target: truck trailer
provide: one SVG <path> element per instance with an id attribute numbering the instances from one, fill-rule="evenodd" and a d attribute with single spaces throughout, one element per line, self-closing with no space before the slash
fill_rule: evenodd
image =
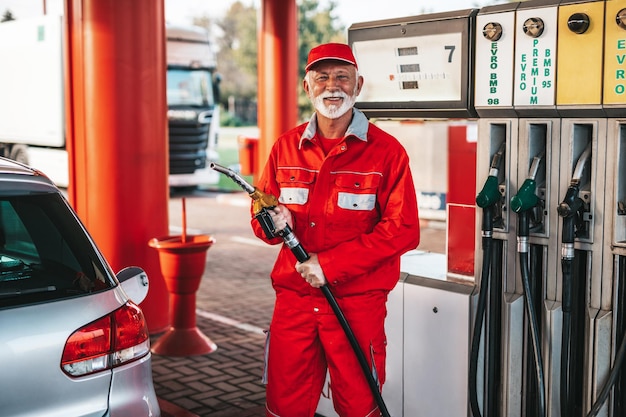
<path id="1" fill-rule="evenodd" d="M 0 155 L 22 162 L 44 172 L 60 187 L 68 187 L 69 171 L 66 143 L 64 86 L 65 82 L 63 28 L 63 17 L 48 15 L 0 23 L 0 54 L 3 63 L 0 67 Z M 217 59 L 208 31 L 197 26 L 175 26 L 166 24 L 167 85 L 169 156 L 169 183 L 172 188 L 189 188 L 217 183 L 218 175 L 208 167 L 209 162 L 217 162 L 217 140 L 219 132 L 219 76 L 216 71 Z"/>

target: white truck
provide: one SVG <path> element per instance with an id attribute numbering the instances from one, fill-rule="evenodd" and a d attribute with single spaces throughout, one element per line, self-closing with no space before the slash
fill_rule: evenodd
<path id="1" fill-rule="evenodd" d="M 67 187 L 69 182 L 65 132 L 63 16 L 40 16 L 0 23 L 0 55 L 2 62 L 0 66 L 0 155 L 25 163 L 46 173 L 58 186 Z M 167 89 L 169 140 L 169 185 L 174 188 L 188 188 L 217 183 L 219 174 L 209 168 L 209 161 L 217 162 L 217 139 L 219 131 L 219 77 L 216 72 L 216 56 L 207 31 L 195 26 L 166 26 L 167 42 Z"/>

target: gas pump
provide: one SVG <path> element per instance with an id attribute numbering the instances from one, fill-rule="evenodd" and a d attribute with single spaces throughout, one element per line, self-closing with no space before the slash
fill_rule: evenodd
<path id="1" fill-rule="evenodd" d="M 518 241 L 517 250 L 519 254 L 519 261 L 525 300 L 526 319 L 529 325 L 536 381 L 535 397 L 537 398 L 537 416 L 545 416 L 546 409 L 544 369 L 541 346 L 541 337 L 538 319 L 538 311 L 533 300 L 534 291 L 532 287 L 537 277 L 531 281 L 531 277 L 529 239 L 531 227 L 531 211 L 541 205 L 536 193 L 537 185 L 537 174 L 545 156 L 545 151 L 534 157 L 527 177 L 517 193 L 511 200 L 510 208 L 518 215 Z M 541 215 L 533 217 L 533 224 L 540 224 Z"/>
<path id="2" fill-rule="evenodd" d="M 503 142 L 493 157 L 488 176 L 481 191 L 476 198 L 477 205 L 482 208 L 482 244 L 483 256 L 479 294 L 474 322 L 474 328 L 472 336 L 469 373 L 470 404 L 474 417 L 482 417 L 478 389 L 478 365 L 482 331 L 487 309 L 487 301 L 493 306 L 493 301 L 498 299 L 501 287 L 497 285 L 495 274 L 491 273 L 494 260 L 493 233 L 493 225 L 498 206 L 501 201 L 499 174 L 505 151 L 505 142 Z M 498 308 L 491 308 L 489 319 L 485 325 L 488 343 L 484 360 L 486 371 L 482 374 L 485 381 L 483 401 L 484 416 L 497 415 L 497 387 L 495 383 L 499 365 L 499 348 L 500 338 Z"/>
<path id="3" fill-rule="evenodd" d="M 626 108 L 624 70 L 624 54 L 622 47 L 626 33 L 626 3 L 622 0 L 606 0 L 605 5 L 603 78 L 602 106 L 608 118 L 607 127 L 606 191 L 605 196 L 606 217 L 605 222 L 605 254 L 603 275 L 611 280 L 602 283 L 602 298 L 603 307 L 613 314 L 607 314 L 612 320 L 611 327 L 607 330 L 608 348 L 607 360 L 611 366 L 610 372 L 603 373 L 601 381 L 595 392 L 599 392 L 596 401 L 589 414 L 595 416 L 610 410 L 613 416 L 626 416 L 626 371 L 624 371 L 624 357 L 626 353 L 626 214 L 625 206 L 626 198 L 626 120 L 624 114 Z"/>
<path id="4" fill-rule="evenodd" d="M 610 300 L 613 285 L 611 275 L 606 273 L 607 254 L 605 240 L 605 202 L 602 195 L 606 188 L 606 163 L 607 151 L 606 119 L 562 119 L 560 186 L 559 194 L 561 202 L 558 206 L 557 212 L 562 221 L 561 234 L 561 271 L 562 333 L 560 381 L 560 412 L 572 415 L 582 415 L 590 409 L 610 368 L 612 315 Z"/>
<path id="5" fill-rule="evenodd" d="M 579 196 L 584 169 L 590 161 L 591 151 L 591 143 L 589 143 L 578 160 L 565 197 L 563 201 L 558 208 L 558 214 L 563 218 L 561 255 L 562 271 L 562 310 L 563 314 L 562 331 L 560 397 L 561 415 L 573 415 L 572 392 L 572 384 L 575 372 L 572 368 L 572 362 L 571 358 L 573 349 L 571 337 L 572 331 L 572 296 L 574 275 L 573 271 L 575 255 L 574 242 L 578 230 L 581 235 L 585 232 L 583 216 L 585 201 Z"/>
<path id="6" fill-rule="evenodd" d="M 564 200 L 559 206 L 558 211 L 563 220 L 562 243 L 563 299 L 563 327 L 561 377 L 561 410 L 564 415 L 569 415 L 573 409 L 572 386 L 570 378 L 570 372 L 572 365 L 570 360 L 572 323 L 571 318 L 573 267 L 575 257 L 574 242 L 578 230 L 584 229 L 584 221 L 585 203 L 579 195 L 583 176 L 583 172 L 590 159 L 591 149 L 591 144 L 589 144 L 579 159 L 577 164 Z M 617 341 L 620 347 L 616 354 L 614 364 L 587 417 L 593 417 L 598 415 L 607 400 L 611 390 L 618 380 L 626 353 L 626 339 L 622 330 L 621 342 Z M 623 300 L 624 292 L 624 281 L 622 275 L 617 275 L 616 287 L 618 291 L 617 300 Z M 620 395 L 620 389 L 616 389 L 616 403 L 614 416 L 622 415 L 620 411 L 622 401 Z M 618 256 L 617 263 L 623 268 L 624 261 Z M 624 205 L 618 201 L 617 207 Z M 617 321 L 623 322 L 623 318 Z"/>
<path id="7" fill-rule="evenodd" d="M 609 414 L 610 408 L 601 405 L 610 389 L 606 384 L 615 381 L 614 409 L 623 408 L 623 384 L 611 369 L 611 355 L 616 352 L 624 320 L 620 311 L 624 302 L 618 297 L 621 286 L 619 264 L 624 251 L 619 242 L 607 243 L 605 202 L 601 197 L 611 176 L 603 170 L 607 164 L 607 115 L 623 115 L 624 88 L 623 29 L 626 25 L 626 4 L 622 1 L 531 0 L 506 7 L 481 9 L 477 18 L 476 56 L 476 110 L 479 115 L 478 184 L 482 172 L 481 165 L 499 137 L 507 139 L 507 161 L 511 166 L 501 187 L 506 202 L 508 190 L 531 168 L 526 181 L 508 207 L 503 205 L 502 222 L 494 227 L 494 239 L 502 243 L 503 296 L 502 345 L 503 375 L 496 376 L 501 384 L 499 409 L 502 415 L 580 416 L 587 412 Z M 616 211 L 615 233 L 626 242 L 626 224 Z M 557 68 L 571 67 L 583 55 L 587 62 L 575 72 L 562 71 L 557 75 Z M 519 237 L 517 262 L 512 261 L 512 236 L 516 230 Z M 522 324 L 520 302 L 522 295 L 526 301 L 526 332 Z M 527 180 L 537 173 L 543 185 L 531 193 L 532 183 Z M 557 260 L 559 234 L 563 240 L 563 256 L 561 269 Z M 509 220 L 507 211 L 518 212 L 518 228 Z M 578 192 L 568 191 L 570 180 L 577 175 Z M 544 161 L 543 167 L 534 172 L 533 162 L 539 155 Z M 513 98 L 507 93 L 512 71 Z M 606 207 L 619 207 L 619 203 L 606 200 Z M 509 267 L 516 262 L 520 265 L 519 273 Z M 506 55 L 512 42 L 514 57 Z M 603 52 L 603 45 L 613 47 L 612 51 Z M 606 254 L 612 250 L 615 260 L 611 261 Z M 473 414 L 477 415 L 476 406 L 470 403 Z M 615 33 L 608 37 L 611 24 Z M 621 155 L 617 149 L 608 155 Z M 624 232 L 616 225 L 621 220 Z M 607 76 L 612 82 L 607 90 Z"/>
<path id="8" fill-rule="evenodd" d="M 477 178 L 477 184 L 485 184 L 476 199 L 477 205 L 482 208 L 482 253 L 475 253 L 475 270 L 480 273 L 479 298 L 474 310 L 474 330 L 472 334 L 469 381 L 471 411 L 473 416 L 520 415 L 514 409 L 520 409 L 522 363 L 515 358 L 521 358 L 523 354 L 521 342 L 523 338 L 523 305 L 521 294 L 515 290 L 515 257 L 509 249 L 515 247 L 515 225 L 512 221 L 509 208 L 510 190 L 515 189 L 517 177 L 511 163 L 517 159 L 518 147 L 518 122 L 513 106 L 514 41 L 515 11 L 519 3 L 486 7 L 478 12 L 476 23 L 477 33 L 475 40 L 476 61 L 475 105 L 478 115 Z M 482 357 L 477 354 L 481 341 L 481 323 L 483 314 L 487 317 L 483 339 L 485 350 Z M 479 391 L 482 391 L 482 415 L 480 410 Z M 497 172 L 493 169 L 497 160 L 501 163 Z M 481 177 L 488 169 L 490 174 L 487 178 Z M 491 238 L 487 235 L 491 226 Z M 491 160 L 491 167 L 486 165 Z M 483 295 L 488 291 L 488 297 Z"/>

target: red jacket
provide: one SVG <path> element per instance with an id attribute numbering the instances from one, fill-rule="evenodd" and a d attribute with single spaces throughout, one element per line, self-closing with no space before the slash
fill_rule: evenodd
<path id="1" fill-rule="evenodd" d="M 400 256 L 407 251 L 416 248 L 419 243 L 419 224 L 416 194 L 406 151 L 395 138 L 369 122 L 362 112 L 354 108 L 354 115 L 345 137 L 325 156 L 316 136 L 316 117 L 280 136 L 274 145 L 257 186 L 260 190 L 274 195 L 292 212 L 294 233 L 308 253 L 317 253 L 321 267 L 335 295 L 340 296 L 363 293 L 372 290 L 390 291 L 398 281 L 400 272 Z M 282 246 L 271 274 L 273 285 L 276 291 L 289 290 L 304 294 L 315 290 L 295 270 L 296 259 L 288 247 Z M 283 243 L 281 238 L 268 240 L 257 221 L 252 219 L 255 235 L 271 244 Z"/>

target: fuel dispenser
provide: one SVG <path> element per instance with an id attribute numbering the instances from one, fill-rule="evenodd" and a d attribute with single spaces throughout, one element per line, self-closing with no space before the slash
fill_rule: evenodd
<path id="1" fill-rule="evenodd" d="M 596 402 L 610 368 L 612 313 L 611 302 L 602 301 L 612 279 L 606 272 L 605 199 L 603 195 L 606 191 L 607 122 L 602 100 L 605 9 L 605 1 L 567 1 L 561 1 L 559 8 L 557 68 L 566 68 L 574 64 L 576 57 L 585 56 L 585 62 L 578 71 L 559 71 L 556 81 L 557 89 L 557 108 L 561 118 L 561 143 L 559 179 L 559 203 L 557 207 L 561 253 L 561 265 L 558 284 L 561 289 L 560 377 L 552 383 L 554 391 L 559 393 L 558 407 L 562 415 L 586 415 Z M 609 406 L 604 406 L 601 415 L 609 415 Z"/>
<path id="2" fill-rule="evenodd" d="M 474 323 L 471 342 L 469 385 L 471 413 L 475 417 L 483 416 L 514 415 L 502 410 L 520 408 L 510 402 L 519 404 L 520 400 L 515 394 L 521 390 L 516 382 L 521 374 L 521 364 L 514 360 L 522 355 L 521 340 L 523 333 L 519 318 L 522 313 L 522 298 L 514 291 L 515 261 L 510 249 L 515 247 L 515 225 L 508 208 L 508 203 L 517 181 L 511 161 L 517 160 L 518 122 L 513 105 L 513 90 L 515 26 L 515 11 L 520 3 L 510 3 L 505 5 L 485 7 L 479 11 L 476 21 L 475 54 L 475 108 L 480 117 L 478 121 L 477 174 L 476 185 L 479 190 L 476 201 L 481 210 L 477 211 L 477 224 L 481 224 L 482 251 L 475 254 L 476 286 L 479 296 L 473 314 Z M 490 205 L 485 204 L 485 193 L 490 187 L 494 194 Z M 494 162 L 500 158 L 500 168 L 494 172 Z M 477 351 L 481 343 L 485 346 L 479 356 Z M 484 331 L 481 332 L 483 314 L 485 318 Z M 483 294 L 488 292 L 489 296 L 483 301 Z M 477 239 L 476 248 L 480 247 Z"/>
<path id="3" fill-rule="evenodd" d="M 537 208 L 541 209 L 540 199 L 537 195 L 537 181 L 545 156 L 545 150 L 533 158 L 527 178 L 520 187 L 518 192 L 511 200 L 510 206 L 513 212 L 517 213 L 518 219 L 517 247 L 525 304 L 526 320 L 528 324 L 529 343 L 532 348 L 532 359 L 535 379 L 529 379 L 527 392 L 533 392 L 532 397 L 537 399 L 536 410 L 527 410 L 527 414 L 535 413 L 543 417 L 546 413 L 545 382 L 544 366 L 542 357 L 541 338 L 539 322 L 537 317 L 541 315 L 541 309 L 537 307 L 536 299 L 542 300 L 542 294 L 536 278 L 541 277 L 543 270 L 537 267 L 541 258 L 534 253 L 532 269 L 529 236 L 532 229 L 536 230 L 542 226 L 541 220 L 543 216 L 541 214 L 537 215 Z M 531 271 L 535 279 L 531 282 Z"/>
<path id="4" fill-rule="evenodd" d="M 606 251 L 608 260 L 604 263 L 609 267 L 603 272 L 613 279 L 612 287 L 605 292 L 613 291 L 612 296 L 604 295 L 613 306 L 613 326 L 610 333 L 613 358 L 610 354 L 607 359 L 612 359 L 612 368 L 601 391 L 598 395 L 597 403 L 602 404 L 609 398 L 613 398 L 609 403 L 613 408 L 613 416 L 621 416 L 626 414 L 626 378 L 624 370 L 624 358 L 626 354 L 626 119 L 609 119 L 607 159 L 607 190 L 606 197 L 607 219 L 605 232 L 611 236 L 610 240 L 606 239 L 610 244 Z M 592 411 L 600 407 L 596 406 Z"/>
<path id="5" fill-rule="evenodd" d="M 606 178 L 605 191 L 605 251 L 603 276 L 600 301 L 607 326 L 601 327 L 606 354 L 604 358 L 606 365 L 601 376 L 602 385 L 598 385 L 594 392 L 598 397 L 590 413 L 606 413 L 606 409 L 612 410 L 612 416 L 626 416 L 626 371 L 624 371 L 624 356 L 626 356 L 626 212 L 625 208 L 626 196 L 626 120 L 624 116 L 626 109 L 626 81 L 625 77 L 626 65 L 626 2 L 622 0 L 607 0 L 605 4 L 603 80 L 603 109 L 608 117 L 607 124 Z"/>
<path id="6" fill-rule="evenodd" d="M 502 288 L 500 280 L 501 276 L 498 272 L 498 262 L 501 257 L 501 247 L 494 245 L 493 234 L 495 217 L 499 215 L 501 198 L 500 189 L 501 177 L 501 168 L 505 154 L 506 144 L 503 140 L 492 158 L 489 174 L 482 189 L 476 198 L 476 203 L 482 210 L 482 262 L 480 287 L 474 323 L 471 346 L 469 370 L 470 402 L 472 413 L 476 416 L 482 416 L 481 407 L 485 415 L 497 415 L 497 399 L 499 372 L 500 366 L 499 362 L 501 346 L 500 324 L 500 295 Z M 483 347 L 483 378 L 479 378 L 478 368 L 483 322 L 485 331 L 485 347 Z M 482 382 L 483 394 L 483 401 L 481 405 L 478 393 L 479 380 Z"/>
<path id="7" fill-rule="evenodd" d="M 510 165 L 501 181 L 501 222 L 494 224 L 494 239 L 501 240 L 502 252 L 499 262 L 502 266 L 502 352 L 501 357 L 503 374 L 496 376 L 500 385 L 498 413 L 509 416 L 543 416 L 578 415 L 591 404 L 593 381 L 602 366 L 598 357 L 605 357 L 601 348 L 591 355 L 588 348 L 597 340 L 589 337 L 591 330 L 596 328 L 597 307 L 584 297 L 594 294 L 592 274 L 601 275 L 603 246 L 601 228 L 604 203 L 592 195 L 604 186 L 604 160 L 606 129 L 600 97 L 602 36 L 604 2 L 531 0 L 506 6 L 481 9 L 477 17 L 476 57 L 476 109 L 479 116 L 479 146 L 477 166 L 477 184 L 481 184 L 485 166 L 500 141 L 508 142 L 506 163 Z M 561 226 L 556 208 L 563 200 L 578 159 L 588 144 L 591 149 L 580 200 L 587 202 L 576 213 L 583 220 L 573 245 L 580 250 L 581 262 L 573 267 L 579 274 L 571 293 L 578 296 L 564 307 L 564 287 L 558 255 Z M 562 71 L 557 78 L 557 67 L 571 66 L 572 56 L 580 58 L 578 47 L 590 51 L 590 62 L 580 71 Z M 564 410 L 575 400 L 580 402 L 576 409 Z M 513 44 L 513 56 L 501 53 Z M 511 95 L 506 87 L 511 79 Z M 570 79 L 562 75 L 576 73 Z M 577 329 L 573 336 L 567 329 Z"/>
<path id="8" fill-rule="evenodd" d="M 349 30 L 348 37 L 366 81 L 357 105 L 371 118 L 435 118 L 476 119 L 477 132 L 474 281 L 472 289 L 404 274 L 392 299 L 402 298 L 402 309 L 389 315 L 401 323 L 401 330 L 393 329 L 403 346 L 400 366 L 391 358 L 392 370 L 400 372 L 400 385 L 402 406 L 392 403 L 392 415 L 466 415 L 476 417 L 557 417 L 626 416 L 626 372 L 622 371 L 626 347 L 626 0 L 530 0 L 446 13 L 355 24 Z M 467 335 L 467 348 L 457 346 L 455 367 L 463 367 L 466 386 L 447 387 L 451 398 L 441 399 L 437 378 L 431 373 L 424 379 L 424 369 L 445 374 L 451 382 L 457 375 L 452 369 L 434 368 L 432 361 L 450 364 L 452 338 L 438 345 L 443 328 Z M 428 310 L 439 297 L 456 300 L 457 315 L 434 326 Z M 466 407 L 444 409 L 455 395 L 464 398 Z"/>
<path id="9" fill-rule="evenodd" d="M 607 332 L 610 336 L 611 312 L 602 306 L 602 286 L 608 277 L 603 273 L 604 235 L 603 225 L 606 153 L 606 119 L 563 119 L 562 149 L 559 193 L 561 202 L 557 211 L 562 220 L 561 233 L 561 275 L 563 327 L 562 332 L 560 394 L 561 411 L 579 415 L 590 409 L 597 388 L 601 382 L 600 377 L 607 369 L 606 359 L 610 354 L 610 340 L 606 340 Z"/>
<path id="10" fill-rule="evenodd" d="M 516 290 L 524 294 L 526 308 L 523 365 L 521 385 L 522 390 L 521 415 L 542 416 L 552 416 L 559 415 L 554 405 L 556 399 L 551 388 L 558 373 L 559 344 L 555 345 L 560 319 L 560 308 L 557 277 L 558 258 L 557 231 L 558 224 L 550 212 L 558 203 L 558 156 L 561 151 L 561 127 L 556 104 L 556 69 L 558 1 L 526 1 L 516 10 L 514 108 L 520 119 L 517 167 L 518 178 L 526 178 L 526 182 L 520 185 L 518 197 L 524 192 L 524 186 L 532 179 L 535 186 L 536 203 L 532 207 L 520 206 L 517 212 L 520 225 L 524 225 L 526 230 L 517 230 L 520 241 L 518 266 L 516 270 Z M 533 173 L 533 166 L 540 156 L 542 162 Z"/>

